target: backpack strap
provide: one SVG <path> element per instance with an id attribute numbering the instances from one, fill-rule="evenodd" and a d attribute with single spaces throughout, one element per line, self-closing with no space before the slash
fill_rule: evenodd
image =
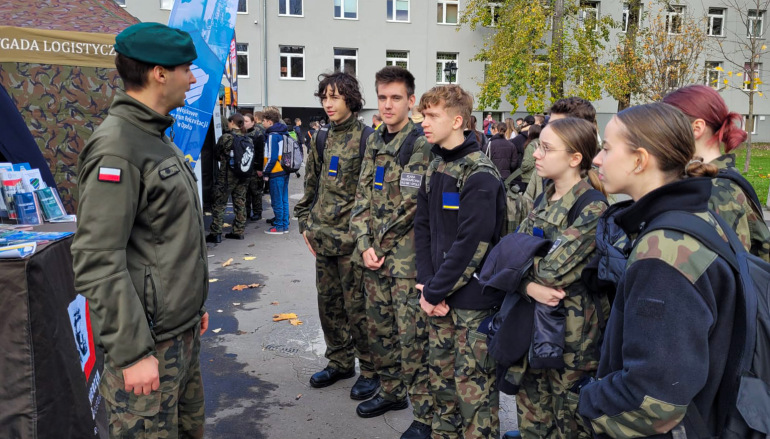
<path id="1" fill-rule="evenodd" d="M 327 124 L 321 127 L 317 133 L 316 138 L 316 150 L 322 161 L 329 129 L 331 125 Z M 359 147 L 359 157 L 363 158 L 365 154 L 367 138 L 375 131 L 371 126 L 364 126 L 361 136 Z"/>
<path id="2" fill-rule="evenodd" d="M 418 138 L 425 134 L 420 126 L 415 126 L 415 128 L 408 134 L 399 150 L 398 156 L 400 167 L 405 167 L 408 163 L 413 153 L 415 143 Z"/>
<path id="3" fill-rule="evenodd" d="M 603 193 L 596 189 L 590 189 L 579 196 L 576 201 L 570 209 L 568 213 L 568 224 L 572 225 L 577 219 L 584 209 L 586 207 L 590 204 L 596 201 L 601 201 L 608 205 L 607 200 Z"/>
<path id="4" fill-rule="evenodd" d="M 363 158 L 365 154 L 367 140 L 369 136 L 373 134 L 375 130 L 371 126 L 365 125 L 362 131 L 359 148 L 359 158 Z"/>
<path id="5" fill-rule="evenodd" d="M 716 177 L 730 180 L 738 185 L 751 202 L 753 208 L 760 218 L 763 218 L 762 205 L 756 192 L 751 184 L 734 168 L 725 168 L 720 169 Z"/>

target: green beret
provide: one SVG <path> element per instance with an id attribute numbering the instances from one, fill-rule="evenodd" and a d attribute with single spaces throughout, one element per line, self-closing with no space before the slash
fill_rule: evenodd
<path id="1" fill-rule="evenodd" d="M 183 30 L 175 29 L 159 23 L 145 22 L 130 26 L 117 35 L 114 47 L 115 51 L 125 56 L 151 65 L 176 66 L 190 63 L 198 57 L 191 35 Z"/>

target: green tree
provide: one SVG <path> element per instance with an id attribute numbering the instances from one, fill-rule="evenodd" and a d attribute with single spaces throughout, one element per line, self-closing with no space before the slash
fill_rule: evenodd
<path id="1" fill-rule="evenodd" d="M 591 5 L 596 3 L 583 0 L 469 0 L 464 11 L 462 22 L 474 30 L 480 26 L 489 26 L 493 30 L 473 59 L 487 63 L 479 97 L 479 108 L 499 108 L 503 98 L 513 106 L 514 112 L 518 109 L 520 97 L 524 97 L 524 106 L 529 113 L 544 112 L 552 102 L 565 96 L 579 96 L 589 100 L 600 100 L 604 85 L 604 67 L 600 62 L 613 22 L 609 17 L 598 17 Z"/>

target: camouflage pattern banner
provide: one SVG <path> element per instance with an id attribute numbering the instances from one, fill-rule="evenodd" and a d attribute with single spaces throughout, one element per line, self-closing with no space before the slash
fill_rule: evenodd
<path id="1" fill-rule="evenodd" d="M 186 159 L 194 165 L 198 159 L 218 97 L 218 93 L 223 75 L 225 63 L 230 51 L 230 44 L 233 39 L 237 8 L 237 0 L 175 0 L 169 19 L 169 26 L 187 31 L 192 36 L 198 56 L 193 62 L 192 71 L 197 81 L 186 94 L 185 106 L 174 110 L 171 114 L 177 120 L 167 133 L 184 153 Z"/>
<path id="2" fill-rule="evenodd" d="M 114 51 L 115 35 L 99 33 L 66 31 L 26 28 L 10 26 L 0 26 L 0 62 L 20 62 L 97 67 L 114 68 Z"/>

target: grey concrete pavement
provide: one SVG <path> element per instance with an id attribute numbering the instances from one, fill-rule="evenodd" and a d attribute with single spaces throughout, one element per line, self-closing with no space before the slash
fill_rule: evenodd
<path id="1" fill-rule="evenodd" d="M 411 408 L 370 419 L 359 418 L 354 412 L 358 402 L 349 398 L 349 391 L 356 379 L 343 380 L 328 388 L 315 390 L 307 384 L 311 375 L 326 366 L 325 347 L 317 311 L 314 262 L 292 218 L 289 234 L 272 236 L 262 233 L 268 227 L 264 220 L 247 224 L 245 241 L 224 240 L 220 245 L 209 244 L 209 269 L 212 280 L 207 307 L 211 317 L 209 329 L 202 339 L 201 361 L 206 397 L 206 438 L 226 438 L 285 439 L 294 438 L 397 439 L 412 421 Z M 515 428 L 515 405 L 512 398 L 506 397 L 501 400 L 502 431 Z M 301 196 L 303 179 L 292 176 L 290 182 L 290 202 L 292 209 Z M 293 327 L 288 321 L 272 322 L 273 314 L 295 312 L 304 324 Z M 272 218 L 269 196 L 265 196 L 263 218 Z M 259 283 L 260 287 L 234 291 L 232 286 Z M 232 223 L 232 208 L 228 207 L 225 222 Z M 221 265 L 231 257 L 234 261 L 227 268 Z M 244 257 L 256 257 L 247 262 Z"/>

